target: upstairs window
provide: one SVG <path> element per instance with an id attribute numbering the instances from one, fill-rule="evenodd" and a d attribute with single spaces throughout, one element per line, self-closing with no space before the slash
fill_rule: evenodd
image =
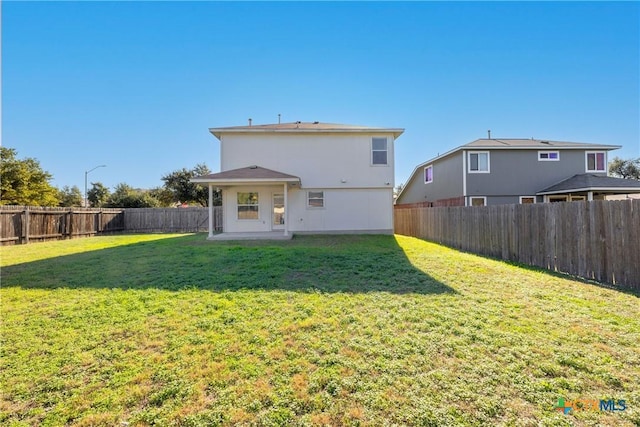
<path id="1" fill-rule="evenodd" d="M 372 138 L 372 161 L 371 159 L 373 165 L 388 165 L 388 157 L 387 138 Z"/>
<path id="2" fill-rule="evenodd" d="M 586 172 L 606 172 L 606 153 L 603 151 L 595 151 L 589 152 L 589 150 L 586 154 Z"/>
<path id="3" fill-rule="evenodd" d="M 433 182 L 433 167 L 434 166 L 430 165 L 424 168 L 424 174 L 425 184 L 427 184 Z"/>
<path id="4" fill-rule="evenodd" d="M 541 161 L 559 161 L 559 152 L 557 151 L 539 151 L 538 154 L 538 160 Z"/>
<path id="5" fill-rule="evenodd" d="M 237 218 L 240 220 L 255 220 L 259 219 L 259 200 L 257 192 L 237 192 Z"/>
<path id="6" fill-rule="evenodd" d="M 490 156 L 489 152 L 468 152 L 468 164 L 469 162 L 468 171 L 470 173 L 490 173 Z"/>

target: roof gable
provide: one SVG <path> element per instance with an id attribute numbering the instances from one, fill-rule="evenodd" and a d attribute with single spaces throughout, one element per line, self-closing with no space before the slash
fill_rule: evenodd
<path id="1" fill-rule="evenodd" d="M 232 182 L 273 181 L 274 182 L 299 182 L 300 178 L 296 176 L 273 170 L 261 167 L 256 165 L 200 176 L 191 179 L 192 182 L 209 183 Z"/>

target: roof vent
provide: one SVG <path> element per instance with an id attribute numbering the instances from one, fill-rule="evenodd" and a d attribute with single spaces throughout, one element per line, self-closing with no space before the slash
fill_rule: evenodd
<path id="1" fill-rule="evenodd" d="M 251 128 L 252 124 L 252 118 L 249 118 L 248 120 L 248 124 Z"/>
<path id="2" fill-rule="evenodd" d="M 318 123 L 319 125 L 319 121 L 314 121 L 313 124 L 317 125 Z"/>
<path id="3" fill-rule="evenodd" d="M 540 140 L 542 141 L 539 141 L 543 144 L 550 144 L 549 141 Z"/>
<path id="4" fill-rule="evenodd" d="M 253 165 L 249 166 L 249 169 L 256 169 L 259 167 L 256 165 Z"/>

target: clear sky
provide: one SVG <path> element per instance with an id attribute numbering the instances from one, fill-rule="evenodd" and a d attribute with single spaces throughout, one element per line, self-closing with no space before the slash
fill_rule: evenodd
<path id="1" fill-rule="evenodd" d="M 276 123 L 279 112 L 284 123 L 298 120 L 406 128 L 396 145 L 396 183 L 405 182 L 416 164 L 492 132 L 493 137 L 519 137 L 623 145 L 611 154 L 625 158 L 640 157 L 640 5 L 636 2 L 539 2 L 282 3 L 150 2 L 3 2 L 2 10 L 2 145 L 17 149 L 20 157 L 34 157 L 54 176 L 53 185 L 84 187 L 84 171 L 101 164 L 108 165 L 89 174 L 89 181 L 100 181 L 111 188 L 122 181 L 139 188 L 160 187 L 162 174 L 204 162 L 214 171 L 219 171 L 219 144 L 207 128 L 233 125 Z"/>

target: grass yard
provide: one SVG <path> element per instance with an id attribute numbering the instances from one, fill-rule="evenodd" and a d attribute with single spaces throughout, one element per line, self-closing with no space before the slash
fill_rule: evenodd
<path id="1" fill-rule="evenodd" d="M 1 306 L 2 322 L 0 424 L 11 426 L 128 426 L 294 425 L 551 426 L 640 425 L 640 297 L 536 270 L 462 253 L 417 239 L 400 236 L 306 236 L 283 242 L 209 242 L 201 235 L 129 235 L 101 237 L 0 248 L 2 272 Z M 587 408 L 565 415 L 554 408 L 559 399 L 625 399 L 626 410 L 611 413 Z"/>

